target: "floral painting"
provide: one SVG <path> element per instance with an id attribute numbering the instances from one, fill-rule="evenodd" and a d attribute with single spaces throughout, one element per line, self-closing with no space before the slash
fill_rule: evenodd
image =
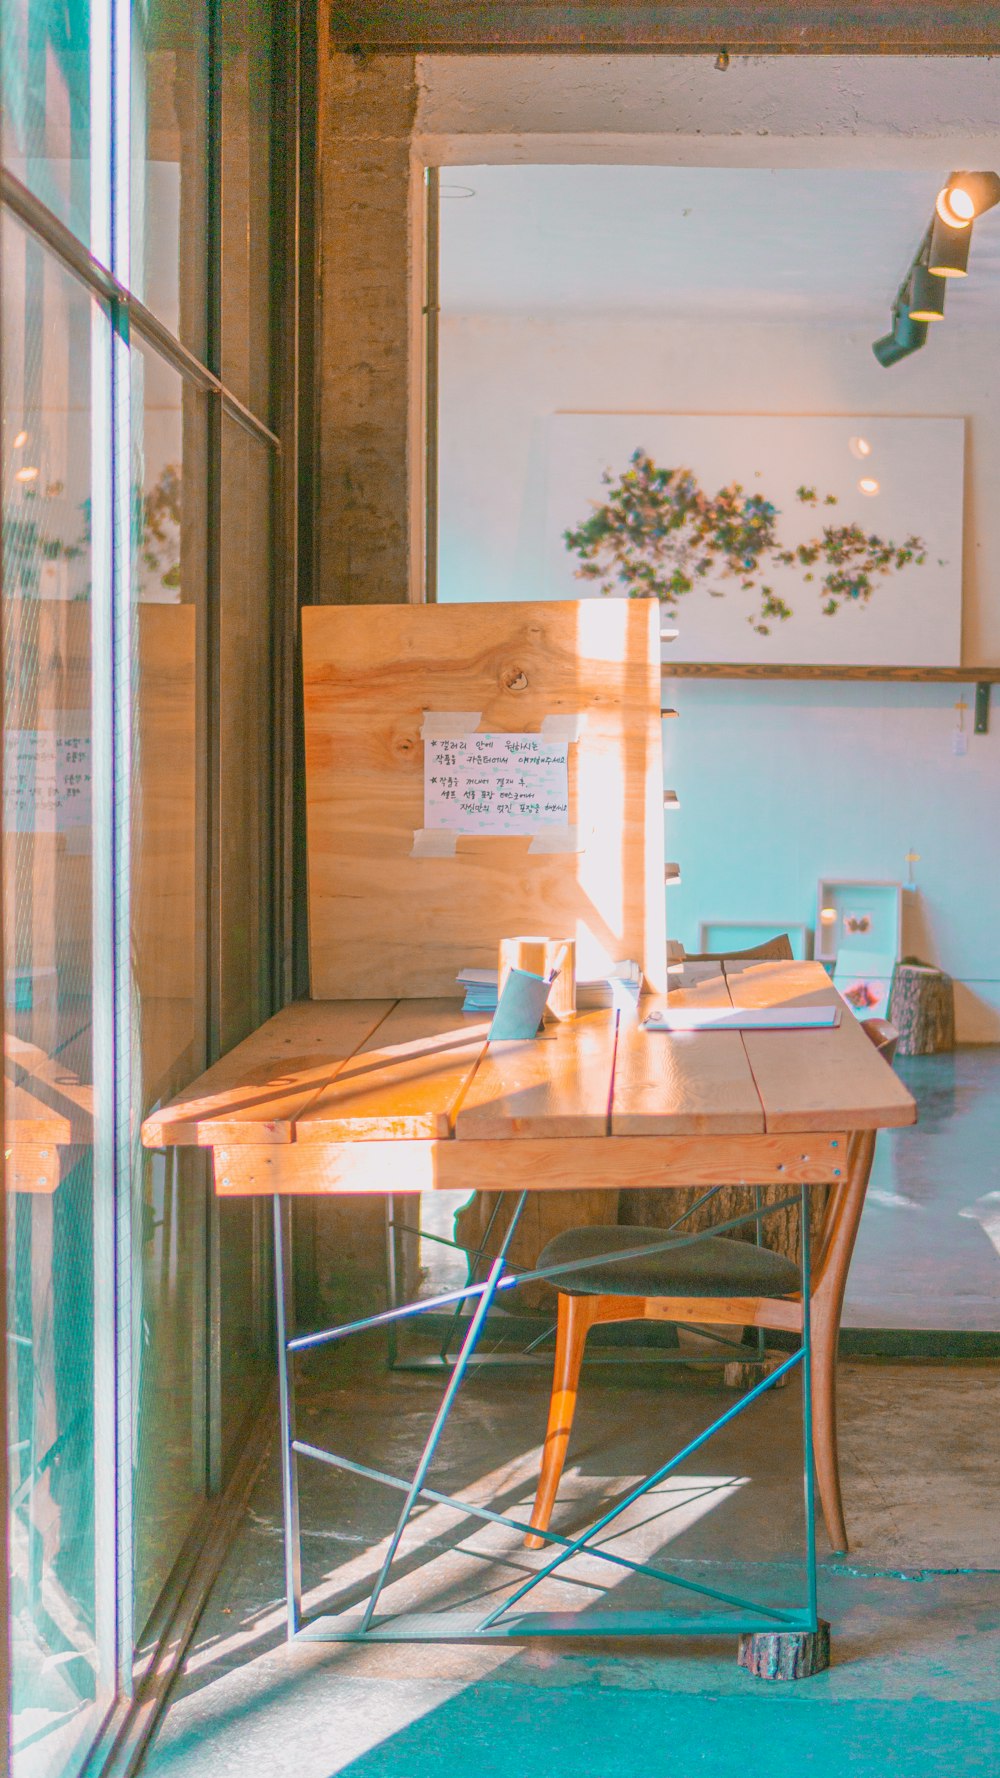
<path id="1" fill-rule="evenodd" d="M 553 417 L 549 470 L 549 594 L 556 597 L 607 596 L 656 598 L 676 636 L 664 659 L 793 664 L 956 665 L 960 657 L 963 423 L 955 420 L 627 415 L 560 415 Z"/>

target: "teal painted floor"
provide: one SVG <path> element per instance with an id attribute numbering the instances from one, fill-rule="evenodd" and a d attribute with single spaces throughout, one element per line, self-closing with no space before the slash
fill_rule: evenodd
<path id="1" fill-rule="evenodd" d="M 146 1778 L 223 1778 L 262 1773 L 299 1778 L 432 1778 L 461 1771 L 497 1778 L 785 1778 L 802 1772 L 868 1778 L 996 1778 L 1000 1770 L 1000 1508 L 996 1477 L 1000 1404 L 995 1366 L 850 1361 L 842 1367 L 842 1450 L 852 1554 L 822 1561 L 819 1605 L 833 1627 L 834 1666 L 815 1679 L 782 1686 L 754 1680 L 735 1664 L 735 1637 L 673 1640 L 626 1650 L 608 1645 L 288 1645 L 283 1641 L 278 1476 L 272 1460 L 204 1613 L 168 1711 L 142 1769 Z M 801 1580 L 795 1550 L 802 1523 L 795 1386 L 763 1400 L 690 1466 L 681 1491 L 653 1501 L 622 1542 L 625 1553 L 652 1553 L 680 1573 L 720 1576 L 759 1597 L 794 1600 Z M 596 1366 L 586 1380 L 560 1514 L 564 1527 L 579 1523 L 630 1474 L 639 1474 L 727 1403 L 716 1375 L 676 1367 L 644 1374 L 640 1387 Z M 445 1489 L 469 1488 L 513 1508 L 530 1494 L 545 1406 L 545 1377 L 496 1371 L 472 1377 L 433 1477 Z M 375 1356 L 353 1374 L 315 1361 L 302 1393 L 301 1436 L 365 1458 L 381 1451 L 390 1467 L 410 1471 L 441 1386 L 433 1378 L 385 1374 Z M 395 1511 L 395 1499 L 303 1466 L 305 1584 L 312 1611 L 337 1611 L 363 1598 Z M 464 1538 L 453 1515 L 431 1507 L 420 1514 L 402 1556 L 394 1603 L 434 1610 L 464 1594 L 483 1601 L 519 1575 L 521 1546 Z M 611 1584 L 619 1602 L 632 1602 L 628 1582 Z"/>

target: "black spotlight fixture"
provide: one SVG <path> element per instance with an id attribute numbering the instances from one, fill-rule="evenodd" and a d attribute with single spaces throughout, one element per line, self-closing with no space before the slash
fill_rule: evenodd
<path id="1" fill-rule="evenodd" d="M 936 211 L 932 225 L 928 258 L 928 269 L 933 275 L 945 278 L 966 276 L 972 235 L 971 225 L 956 227 L 946 223 Z"/>
<path id="2" fill-rule="evenodd" d="M 928 327 L 926 322 L 915 320 L 904 305 L 893 310 L 893 331 L 873 343 L 872 350 L 879 363 L 887 368 L 921 348 L 926 342 Z"/>
<path id="3" fill-rule="evenodd" d="M 908 311 L 910 319 L 917 322 L 930 323 L 943 317 L 947 283 L 946 279 L 930 271 L 925 261 L 921 260 L 914 265 L 910 285 Z"/>
<path id="4" fill-rule="evenodd" d="M 873 343 L 873 351 L 879 363 L 888 368 L 925 344 L 929 325 L 943 318 L 948 279 L 966 277 L 973 221 L 985 211 L 1000 203 L 1000 173 L 991 171 L 971 172 L 953 171 L 937 197 L 933 217 L 898 290 L 892 309 L 892 331 Z"/>

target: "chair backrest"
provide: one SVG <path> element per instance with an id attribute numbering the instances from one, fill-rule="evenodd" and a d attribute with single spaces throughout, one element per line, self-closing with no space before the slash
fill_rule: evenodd
<path id="1" fill-rule="evenodd" d="M 793 950 L 788 934 L 781 934 L 758 945 L 744 950 L 697 954 L 685 953 L 684 962 L 720 962 L 724 960 L 764 959 L 769 960 L 793 960 Z"/>
<path id="2" fill-rule="evenodd" d="M 875 1131 L 858 1131 L 849 1136 L 846 1176 L 843 1183 L 831 1188 L 820 1239 L 818 1260 L 813 1272 L 813 1295 L 822 1294 L 834 1300 L 839 1315 L 875 1153 Z M 898 1030 L 885 1019 L 873 1018 L 862 1022 L 862 1029 L 886 1062 L 891 1065 L 898 1041 Z"/>
<path id="3" fill-rule="evenodd" d="M 899 1031 L 885 1018 L 870 1018 L 862 1022 L 862 1028 L 888 1064 L 892 1064 L 899 1038 Z"/>

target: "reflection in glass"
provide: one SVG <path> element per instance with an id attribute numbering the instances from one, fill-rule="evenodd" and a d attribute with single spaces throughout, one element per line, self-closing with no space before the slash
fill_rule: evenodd
<path id="1" fill-rule="evenodd" d="M 2 80 L 0 88 L 4 164 L 87 245 L 91 245 L 91 21 L 89 0 L 3 0 L 0 21 L 2 28 Z M 107 43 L 94 44 L 95 77 L 109 53 Z M 106 118 L 98 118 L 98 127 L 106 128 Z"/>
<path id="2" fill-rule="evenodd" d="M 270 245 L 270 148 L 272 59 L 271 36 L 271 0 L 220 0 L 221 37 L 222 183 L 221 191 L 222 277 L 221 376 L 235 395 L 265 422 L 269 419 L 270 379 L 270 296 L 272 271 Z"/>
<path id="3" fill-rule="evenodd" d="M 131 286 L 135 294 L 194 352 L 204 357 L 206 342 L 206 275 L 208 252 L 207 171 L 207 7 L 204 0 L 150 0 L 132 7 L 132 109 Z"/>
<path id="4" fill-rule="evenodd" d="M 97 1471 L 105 1499 L 113 1483 L 108 1454 L 94 1449 L 95 1344 L 107 1301 L 107 1267 L 99 1265 L 94 1191 L 110 1192 L 108 1178 L 95 1179 L 93 964 L 92 934 L 91 338 L 99 317 L 85 292 L 34 239 L 7 218 L 3 231 L 4 378 L 2 428 L 4 600 L 4 1028 L 11 1589 L 12 1594 L 14 1770 L 22 1778 L 54 1778 L 73 1770 L 110 1693 L 103 1655 L 109 1626 L 99 1621 Z"/>
<path id="5" fill-rule="evenodd" d="M 273 463 L 271 449 L 226 416 L 222 422 L 220 577 L 220 842 L 221 1050 L 228 1051 L 271 1013 L 269 895 L 272 849 L 270 809 L 273 702 L 271 684 L 271 504 Z M 268 1232 L 257 1205 L 232 1199 L 219 1205 L 221 1228 L 222 1399 L 224 1456 L 243 1428 L 247 1412 L 260 1398 L 268 1366 L 267 1318 L 261 1307 L 266 1284 L 261 1270 L 268 1247 Z"/>
<path id="6" fill-rule="evenodd" d="M 197 884 L 206 862 L 196 848 L 198 825 L 196 649 L 204 593 L 206 420 L 203 397 L 158 356 L 132 343 L 133 664 L 132 792 L 133 1128 L 137 1134 L 142 1117 L 195 1076 L 203 1064 L 202 1005 L 205 993 Z M 140 1634 L 205 1492 L 204 1361 L 204 1189 L 195 1158 L 144 1151 L 136 1136 L 133 1151 L 133 1379 L 136 1438 L 134 1524 L 136 1630 Z"/>

